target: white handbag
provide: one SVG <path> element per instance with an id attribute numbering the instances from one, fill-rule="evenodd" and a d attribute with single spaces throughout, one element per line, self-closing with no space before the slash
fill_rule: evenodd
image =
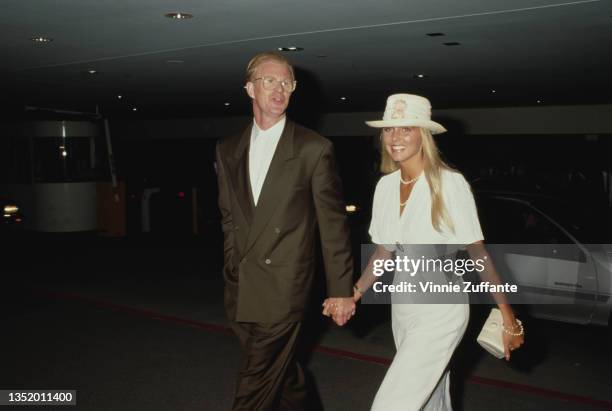
<path id="1" fill-rule="evenodd" d="M 496 308 L 493 308 L 484 324 L 480 333 L 477 338 L 477 342 L 487 351 L 494 356 L 499 359 L 503 358 L 505 354 L 502 335 L 503 335 L 503 318 L 500 310 Z"/>

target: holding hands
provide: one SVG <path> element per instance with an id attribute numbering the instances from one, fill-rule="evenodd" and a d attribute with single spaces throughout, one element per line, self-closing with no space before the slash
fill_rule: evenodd
<path id="1" fill-rule="evenodd" d="M 323 303 L 323 310 L 322 314 L 328 317 L 331 317 L 338 326 L 342 326 L 346 324 L 351 317 L 355 314 L 355 302 L 352 296 L 347 298 L 327 298 Z"/>

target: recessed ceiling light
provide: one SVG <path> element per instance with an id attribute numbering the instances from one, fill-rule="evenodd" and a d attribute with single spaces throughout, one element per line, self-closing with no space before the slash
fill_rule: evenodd
<path id="1" fill-rule="evenodd" d="M 278 47 L 278 51 L 290 52 L 294 52 L 301 51 L 304 49 L 301 47 L 293 46 L 289 46 L 287 47 Z"/>
<path id="2" fill-rule="evenodd" d="M 542 102 L 543 101 L 538 99 L 537 102 L 537 104 L 541 104 Z"/>
<path id="3" fill-rule="evenodd" d="M 457 46 L 461 44 L 458 42 L 446 42 L 442 44 L 445 44 L 443 45 L 450 46 Z"/>
<path id="4" fill-rule="evenodd" d="M 122 99 L 124 97 L 121 95 L 117 95 L 118 100 L 119 99 Z"/>
<path id="5" fill-rule="evenodd" d="M 428 75 L 424 74 L 417 74 L 412 77 L 419 79 L 423 79 L 428 77 Z"/>
<path id="6" fill-rule="evenodd" d="M 169 13 L 165 14 L 165 17 L 173 19 L 188 19 L 193 18 L 193 15 L 188 13 L 176 12 L 171 12 L 173 13 Z"/>
<path id="7" fill-rule="evenodd" d="M 137 111 L 137 109 L 138 108 L 134 107 L 133 106 L 132 111 L 136 112 L 134 111 Z"/>
<path id="8" fill-rule="evenodd" d="M 344 97 L 340 97 L 340 100 L 345 101 L 347 100 L 347 98 L 343 96 Z"/>
<path id="9" fill-rule="evenodd" d="M 87 73 L 94 75 L 92 74 L 97 74 L 97 70 L 93 69 L 91 69 L 87 71 L 89 72 Z"/>
<path id="10" fill-rule="evenodd" d="M 36 37 L 33 37 L 29 39 L 37 43 L 47 43 L 53 41 L 53 39 L 51 38 L 40 36 Z"/>
<path id="11" fill-rule="evenodd" d="M 446 36 L 444 35 L 446 34 L 439 32 L 431 32 L 433 33 L 428 33 L 425 35 L 432 37 Z"/>
<path id="12" fill-rule="evenodd" d="M 496 90 L 494 89 L 491 90 L 492 93 L 496 93 Z"/>
<path id="13" fill-rule="evenodd" d="M 226 107 L 231 105 L 230 104 L 229 102 L 225 102 L 224 104 Z"/>

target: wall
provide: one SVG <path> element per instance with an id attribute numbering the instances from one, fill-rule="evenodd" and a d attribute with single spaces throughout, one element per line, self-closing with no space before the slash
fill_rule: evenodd
<path id="1" fill-rule="evenodd" d="M 607 134 L 612 134 L 612 105 L 589 105 L 587 106 L 549 106 L 463 109 L 450 109 L 434 111 L 434 118 L 446 126 L 451 132 L 469 135 L 512 135 Z M 199 119 L 139 120 L 127 122 L 111 123 L 112 131 L 115 136 L 129 138 L 216 138 L 242 130 L 251 118 L 244 117 L 222 117 Z M 358 113 L 333 113 L 321 116 L 318 124 L 310 126 L 326 136 L 365 136 L 377 134 L 364 124 L 365 120 L 380 119 L 381 112 L 360 112 Z"/>

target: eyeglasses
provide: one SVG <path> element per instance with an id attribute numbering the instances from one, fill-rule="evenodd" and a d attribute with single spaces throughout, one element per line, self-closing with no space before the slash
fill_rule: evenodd
<path id="1" fill-rule="evenodd" d="M 263 88 L 266 90 L 274 90 L 277 86 L 280 83 L 284 91 L 288 92 L 292 92 L 296 89 L 297 81 L 291 80 L 278 80 L 273 77 L 259 77 L 250 81 L 254 82 L 258 80 L 262 80 Z"/>

